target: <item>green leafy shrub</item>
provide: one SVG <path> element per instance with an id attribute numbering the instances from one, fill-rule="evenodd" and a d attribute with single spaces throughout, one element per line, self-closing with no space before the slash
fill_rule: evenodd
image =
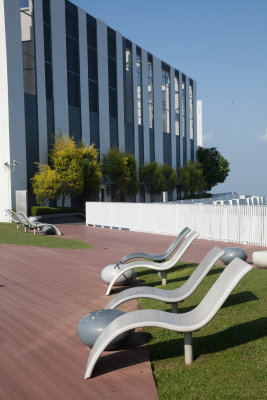
<path id="1" fill-rule="evenodd" d="M 84 213 L 84 210 L 79 208 L 69 207 L 46 207 L 36 206 L 32 206 L 30 209 L 30 215 L 35 216 L 56 214 L 69 213 L 78 213 L 76 212 Z"/>

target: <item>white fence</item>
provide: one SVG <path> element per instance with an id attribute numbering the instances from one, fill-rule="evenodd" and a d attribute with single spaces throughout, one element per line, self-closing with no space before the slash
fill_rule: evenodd
<path id="1" fill-rule="evenodd" d="M 155 203 L 144 203 L 86 202 L 86 224 L 138 231 L 175 235 L 183 228 L 187 226 L 200 232 L 200 237 L 204 239 L 256 245 L 263 246 L 267 246 L 267 206 L 241 205 L 215 205 L 197 204 L 189 205 L 185 204 Z"/>

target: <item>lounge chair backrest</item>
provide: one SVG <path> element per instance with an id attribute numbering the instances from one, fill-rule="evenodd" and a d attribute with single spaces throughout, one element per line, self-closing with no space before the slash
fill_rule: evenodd
<path id="1" fill-rule="evenodd" d="M 32 226 L 32 224 L 28 217 L 22 212 L 19 212 L 18 214 L 21 220 L 25 223 L 30 226 Z"/>
<path id="2" fill-rule="evenodd" d="M 163 254 L 165 259 L 169 257 L 173 252 L 178 245 L 182 240 L 191 230 L 190 228 L 186 227 L 178 234 L 178 235 L 174 241 L 170 246 Z"/>
<path id="3" fill-rule="evenodd" d="M 191 230 L 190 228 L 186 227 L 177 235 L 177 236 L 173 242 L 166 251 L 163 252 L 159 254 L 154 254 L 154 255 L 146 253 L 138 253 L 138 252 L 125 255 L 116 265 L 117 266 L 135 258 L 146 258 L 151 259 L 158 262 L 166 260 L 174 251 L 178 245 L 183 239 Z"/>
<path id="4" fill-rule="evenodd" d="M 199 235 L 200 234 L 196 231 L 191 231 L 180 246 L 179 246 L 177 250 L 171 258 L 166 262 L 161 265 L 165 267 L 162 269 L 165 269 L 175 265 L 176 261 L 177 263 L 181 257 L 181 253 L 182 255 L 190 245 Z"/>
<path id="5" fill-rule="evenodd" d="M 5 210 L 6 212 L 10 217 L 13 222 L 17 223 L 21 223 L 21 221 L 18 217 L 17 215 L 14 211 L 7 209 Z"/>
<path id="6" fill-rule="evenodd" d="M 217 312 L 223 304 L 229 295 L 238 283 L 246 273 L 250 271 L 253 267 L 249 264 L 238 258 L 235 258 L 224 270 L 216 281 L 210 289 L 204 298 L 197 307 L 190 312 L 191 316 L 194 320 L 201 322 L 201 327 L 203 326 L 214 317 Z"/>
<path id="7" fill-rule="evenodd" d="M 203 278 L 218 259 L 222 257 L 225 253 L 226 252 L 222 249 L 218 247 L 213 247 L 202 260 L 198 266 L 190 276 L 188 280 L 182 285 L 184 291 L 186 292 L 190 289 L 191 292 L 193 292 L 193 288 L 197 287 L 199 282 L 202 281 Z"/>

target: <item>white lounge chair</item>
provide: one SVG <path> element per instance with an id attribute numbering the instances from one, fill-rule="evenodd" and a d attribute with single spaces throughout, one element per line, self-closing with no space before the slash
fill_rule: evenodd
<path id="1" fill-rule="evenodd" d="M 147 268 L 152 269 L 161 273 L 162 279 L 162 284 L 166 286 L 167 280 L 167 271 L 176 265 L 187 249 L 192 243 L 199 235 L 199 233 L 195 231 L 191 231 L 184 240 L 172 257 L 167 261 L 163 263 L 154 262 L 150 261 L 134 261 L 127 264 L 121 264 L 117 271 L 116 275 L 114 275 L 109 284 L 105 295 L 109 295 L 112 288 L 115 284 L 117 279 L 127 271 L 136 268 Z"/>
<path id="2" fill-rule="evenodd" d="M 34 222 L 29 219 L 23 212 L 20 212 L 17 214 L 21 222 L 24 225 L 26 233 L 27 228 L 35 230 L 34 231 L 34 235 L 36 234 L 36 230 L 41 228 L 45 226 L 52 226 L 55 231 L 57 235 L 61 236 L 61 232 L 60 231 L 55 225 L 47 223 Z"/>
<path id="3" fill-rule="evenodd" d="M 109 343 L 119 335 L 131 329 L 140 328 L 150 326 L 163 328 L 179 332 L 184 334 L 184 342 L 185 364 L 191 364 L 193 361 L 192 336 L 192 332 L 198 330 L 204 326 L 214 317 L 229 295 L 244 275 L 252 269 L 253 267 L 240 259 L 236 258 L 228 265 L 210 289 L 199 305 L 187 313 L 179 314 L 150 309 L 135 311 L 127 313 L 117 318 L 104 329 L 96 341 L 91 351 L 89 356 L 85 373 L 85 379 L 90 378 L 96 363 L 98 359 Z"/>
<path id="4" fill-rule="evenodd" d="M 10 217 L 12 222 L 17 224 L 17 229 L 20 229 L 22 225 L 21 220 L 20 220 L 15 212 L 9 209 L 6 209 L 5 211 L 9 216 Z"/>
<path id="5" fill-rule="evenodd" d="M 172 304 L 172 312 L 178 312 L 178 303 L 184 300 L 193 293 L 213 266 L 225 253 L 225 251 L 217 247 L 213 247 L 203 259 L 185 283 L 177 289 L 167 290 L 146 286 L 135 287 L 124 290 L 115 296 L 105 307 L 105 309 L 113 309 L 125 302 L 133 299 L 142 298 L 149 298 Z"/>
<path id="6" fill-rule="evenodd" d="M 182 229 L 182 230 L 177 236 L 173 242 L 166 251 L 163 252 L 158 254 L 153 254 L 145 252 L 137 252 L 131 253 L 125 256 L 119 261 L 115 264 L 114 268 L 118 267 L 122 264 L 132 259 L 140 258 L 145 259 L 151 260 L 157 262 L 161 262 L 166 260 L 174 251 L 178 245 L 182 240 L 191 230 L 190 228 L 186 227 Z"/>

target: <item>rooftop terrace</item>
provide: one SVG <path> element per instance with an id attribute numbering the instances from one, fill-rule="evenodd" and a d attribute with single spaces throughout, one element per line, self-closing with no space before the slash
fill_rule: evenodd
<path id="1" fill-rule="evenodd" d="M 0 314 L 1 318 L 0 341 L 0 400 L 57 400 L 92 399 L 96 400 L 111 399 L 147 399 L 151 400 L 158 399 L 157 391 L 153 377 L 143 332 L 137 332 L 126 349 L 103 353 L 95 368 L 93 378 L 84 382 L 83 378 L 89 351 L 80 341 L 76 333 L 78 324 L 82 317 L 91 311 L 103 308 L 110 298 L 105 296 L 106 285 L 100 279 L 100 272 L 104 265 L 115 262 L 127 253 L 139 250 L 145 250 L 153 253 L 165 250 L 173 239 L 169 236 L 87 227 L 83 225 L 61 225 L 61 229 L 65 237 L 87 241 L 92 244 L 92 248 L 87 250 L 67 250 L 9 245 L 0 244 Z M 207 252 L 215 245 L 226 247 L 227 243 L 202 240 L 196 240 L 181 260 L 199 262 Z M 132 301 L 124 304 L 121 308 L 125 311 L 137 309 L 137 301 Z M 263 247 L 238 245 L 246 250 L 250 262 L 252 252 Z"/>

